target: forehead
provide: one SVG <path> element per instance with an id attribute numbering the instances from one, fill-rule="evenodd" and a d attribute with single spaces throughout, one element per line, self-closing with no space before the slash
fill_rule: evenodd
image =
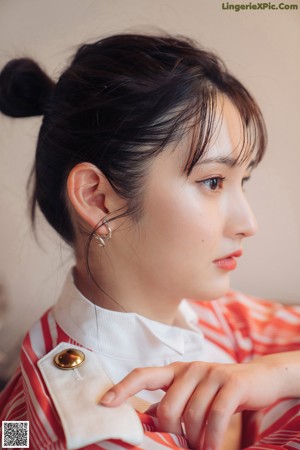
<path id="1" fill-rule="evenodd" d="M 245 142 L 244 129 L 240 115 L 235 107 L 229 99 L 224 98 L 218 102 L 214 122 L 214 129 L 211 140 L 203 156 L 199 161 L 199 165 L 204 160 L 211 159 L 229 158 L 236 162 L 242 152 L 247 150 L 244 146 Z"/>
<path id="2" fill-rule="evenodd" d="M 153 160 L 151 164 L 153 171 L 164 179 L 169 172 L 180 176 L 184 175 L 188 177 L 192 171 L 198 167 L 205 166 L 210 163 L 224 163 L 228 166 L 234 167 L 239 165 L 251 167 L 256 165 L 256 153 L 254 143 L 255 137 L 250 128 L 246 129 L 245 124 L 242 120 L 239 112 L 234 104 L 226 96 L 219 96 L 212 118 L 212 127 L 208 135 L 208 140 L 203 152 L 195 158 L 194 162 L 189 166 L 188 162 L 201 146 L 199 146 L 200 129 L 195 121 L 187 123 L 186 130 L 178 141 L 171 143 L 158 155 Z M 191 167 L 188 171 L 186 167 Z"/>
<path id="3" fill-rule="evenodd" d="M 201 128 L 196 125 L 194 128 L 179 145 L 182 159 L 186 158 L 183 168 L 183 172 L 189 175 L 194 168 L 210 162 L 224 162 L 232 167 L 242 165 L 245 163 L 249 164 L 249 159 L 253 160 L 252 165 L 255 163 L 256 133 L 252 133 L 251 124 L 249 128 L 242 119 L 240 113 L 234 104 L 226 96 L 219 96 L 210 119 L 208 120 L 206 129 Z"/>
<path id="4" fill-rule="evenodd" d="M 210 141 L 203 155 L 196 163 L 193 167 L 197 167 L 211 163 L 223 163 L 234 166 L 241 152 L 241 148 L 243 148 L 244 134 L 242 123 L 240 116 L 234 105 L 228 99 L 223 102 L 218 104 L 214 120 L 214 130 Z M 185 173 L 184 168 L 186 164 L 187 158 L 193 147 L 193 130 L 188 133 L 178 142 L 170 145 L 153 160 L 152 164 L 152 168 L 155 173 L 159 177 L 165 178 L 170 173 L 179 175 L 180 177 Z M 248 162 L 248 157 L 244 159 Z M 251 157 L 251 151 L 248 156 Z"/>

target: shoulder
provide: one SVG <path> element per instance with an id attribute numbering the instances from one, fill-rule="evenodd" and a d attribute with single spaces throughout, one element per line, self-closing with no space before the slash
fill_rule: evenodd
<path id="1" fill-rule="evenodd" d="M 198 318 L 198 322 L 206 338 L 227 351 L 236 361 L 241 362 L 251 359 L 258 350 L 257 341 L 261 339 L 267 327 L 270 327 L 270 318 L 277 314 L 281 306 L 269 300 L 264 299 L 244 294 L 238 291 L 231 291 L 220 298 L 210 301 L 190 301 L 189 303 L 195 312 Z"/>
<path id="2" fill-rule="evenodd" d="M 229 291 L 226 295 L 214 300 L 203 300 L 193 301 L 189 300 L 189 304 L 197 315 L 199 323 L 203 326 L 213 327 L 229 331 L 228 327 L 232 328 L 232 325 L 235 329 L 238 323 L 240 326 L 243 322 L 245 324 L 248 320 L 250 315 L 255 311 L 262 311 L 262 305 L 258 299 L 248 296 L 236 291 Z"/>
<path id="3" fill-rule="evenodd" d="M 47 390 L 42 376 L 38 367 L 38 361 L 56 346 L 59 341 L 64 340 L 68 341 L 68 337 L 60 330 L 55 321 L 52 310 L 50 308 L 32 327 L 25 337 L 21 348 L 20 357 L 20 367 L 1 394 L 0 401 L 2 412 L 1 416 L 2 420 L 29 420 L 30 424 L 30 434 L 31 448 L 37 449 L 44 448 L 53 448 L 54 443 L 65 439 L 52 401 Z"/>
<path id="4" fill-rule="evenodd" d="M 189 302 L 197 313 L 200 321 L 205 320 L 217 321 L 221 323 L 224 322 L 224 318 L 232 324 L 245 324 L 251 320 L 267 320 L 270 316 L 275 314 L 280 311 L 282 312 L 298 314 L 300 318 L 300 308 L 294 307 L 288 307 L 274 301 L 260 297 L 251 296 L 238 291 L 229 291 L 227 294 L 217 299 L 209 301 L 191 301 Z"/>
<path id="5" fill-rule="evenodd" d="M 214 333 L 221 333 L 225 340 L 229 339 L 237 355 L 237 360 L 241 362 L 246 360 L 255 356 L 285 351 L 298 350 L 300 342 L 300 307 L 295 305 L 291 307 L 269 299 L 247 295 L 237 291 L 232 291 L 221 298 L 211 301 L 192 302 L 193 307 L 197 312 L 199 319 L 199 324 L 204 331 L 208 336 L 214 329 Z"/>
<path id="6" fill-rule="evenodd" d="M 120 440 L 128 445 L 136 445 L 141 444 L 144 438 L 144 431 L 139 417 L 131 406 L 125 404 L 115 410 L 98 406 L 98 400 L 112 384 L 110 380 L 102 368 L 101 360 L 97 354 L 73 342 L 58 326 L 50 309 L 33 326 L 27 334 L 22 345 L 20 368 L 1 395 L 1 420 L 27 420 L 30 424 L 30 448 L 35 449 L 89 448 L 98 442 L 116 439 Z M 70 351 L 80 351 L 83 356 L 83 365 L 71 365 L 68 370 L 61 365 L 56 365 L 54 361 L 59 354 L 70 355 Z M 123 447 L 121 442 L 118 448 Z"/>

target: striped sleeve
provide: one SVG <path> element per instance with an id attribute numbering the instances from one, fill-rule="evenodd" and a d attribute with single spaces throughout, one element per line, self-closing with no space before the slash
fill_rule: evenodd
<path id="1" fill-rule="evenodd" d="M 235 359 L 238 363 L 246 362 L 257 356 L 296 350 L 300 350 L 300 306 L 287 306 L 274 302 L 249 296 L 236 292 L 231 292 L 223 298 L 210 302 L 194 302 L 193 305 L 199 318 L 199 324 L 206 338 L 215 345 L 220 347 Z M 282 399 L 269 407 L 259 411 L 243 413 L 243 435 L 242 448 L 254 450 L 279 449 L 300 449 L 300 399 Z"/>
<path id="2" fill-rule="evenodd" d="M 239 361 L 243 361 L 252 357 L 287 351 L 300 350 L 300 306 L 286 306 L 279 303 L 247 296 L 240 293 L 232 293 L 227 297 L 220 301 L 220 307 L 223 311 L 224 316 L 226 321 L 229 325 L 232 333 Z"/>
<path id="3" fill-rule="evenodd" d="M 300 307 L 283 305 L 279 303 L 244 295 L 238 292 L 232 292 L 218 300 L 208 302 L 192 302 L 199 318 L 199 324 L 206 338 L 225 351 L 238 362 L 245 362 L 250 360 L 254 357 L 275 353 L 300 349 Z"/>

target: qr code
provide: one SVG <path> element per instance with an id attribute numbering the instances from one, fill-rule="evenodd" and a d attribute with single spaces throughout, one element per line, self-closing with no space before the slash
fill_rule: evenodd
<path id="1" fill-rule="evenodd" d="M 29 448 L 29 421 L 2 421 L 2 448 Z"/>

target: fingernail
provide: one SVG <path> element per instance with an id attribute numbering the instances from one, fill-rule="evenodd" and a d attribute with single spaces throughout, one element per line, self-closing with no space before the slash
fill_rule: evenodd
<path id="1" fill-rule="evenodd" d="M 112 391 L 108 391 L 102 398 L 100 402 L 100 403 L 104 403 L 107 404 L 112 402 L 116 396 L 116 394 Z"/>

